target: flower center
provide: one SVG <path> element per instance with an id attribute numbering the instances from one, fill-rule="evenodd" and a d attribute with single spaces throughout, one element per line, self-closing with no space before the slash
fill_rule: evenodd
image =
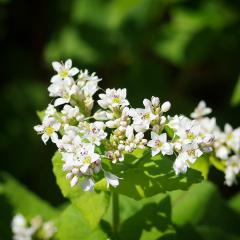
<path id="1" fill-rule="evenodd" d="M 84 159 L 83 163 L 86 164 L 90 165 L 91 163 L 91 158 L 92 157 L 88 156 Z"/>
<path id="2" fill-rule="evenodd" d="M 46 134 L 50 136 L 54 133 L 54 129 L 50 126 L 45 129 Z"/>
<path id="3" fill-rule="evenodd" d="M 67 77 L 69 73 L 67 72 L 69 71 L 64 69 L 60 71 L 59 74 L 62 78 L 63 78 Z"/>
<path id="4" fill-rule="evenodd" d="M 121 103 L 121 99 L 118 97 L 116 97 L 113 99 L 113 103 L 120 104 Z"/>

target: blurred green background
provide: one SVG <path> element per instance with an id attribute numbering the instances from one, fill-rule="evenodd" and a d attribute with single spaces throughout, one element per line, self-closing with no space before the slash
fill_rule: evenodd
<path id="1" fill-rule="evenodd" d="M 72 58 L 74 66 L 96 72 L 104 80 L 100 83 L 102 87 L 126 87 L 128 91 L 128 98 L 134 106 L 140 105 L 144 97 L 159 96 L 162 101 L 168 100 L 172 102 L 172 114 L 179 113 L 189 114 L 199 101 L 203 98 L 212 107 L 220 125 L 227 121 L 236 127 L 240 124 L 239 107 L 231 104 L 231 96 L 240 72 L 240 4 L 239 0 L 131 0 L 53 0 L 49 1 L 11 0 L 0 0 L 1 82 L 0 94 L 1 98 L 1 117 L 0 148 L 1 152 L 0 169 L 11 173 L 43 198 L 55 204 L 61 203 L 62 198 L 55 181 L 52 171 L 51 158 L 54 151 L 54 146 L 45 146 L 33 130 L 33 126 L 39 122 L 34 111 L 44 109 L 49 101 L 47 87 L 52 74 L 51 61 Z M 219 186 L 225 196 L 229 196 L 239 188 L 235 186 L 229 189 L 223 186 L 223 175 L 212 170 L 209 175 Z M 234 103 L 240 96 L 236 93 Z"/>

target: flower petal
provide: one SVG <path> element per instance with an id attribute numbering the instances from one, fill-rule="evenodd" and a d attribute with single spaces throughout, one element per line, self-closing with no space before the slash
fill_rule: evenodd
<path id="1" fill-rule="evenodd" d="M 62 67 L 61 63 L 60 63 L 56 61 L 55 61 L 53 62 L 52 63 L 53 69 L 58 72 L 59 72 Z"/>
<path id="2" fill-rule="evenodd" d="M 75 74 L 79 73 L 79 69 L 75 67 L 69 70 L 69 75 L 72 76 L 77 75 Z"/>
<path id="3" fill-rule="evenodd" d="M 70 59 L 66 60 L 65 64 L 65 68 L 69 70 L 72 66 L 72 61 L 73 60 Z"/>

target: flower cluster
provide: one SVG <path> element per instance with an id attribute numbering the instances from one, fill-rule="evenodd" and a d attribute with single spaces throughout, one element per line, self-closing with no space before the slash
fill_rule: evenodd
<path id="1" fill-rule="evenodd" d="M 216 122 L 216 118 L 210 118 L 205 115 L 211 114 L 211 109 L 206 107 L 206 103 L 202 100 L 191 115 L 192 118 L 195 118 L 195 120 L 202 130 L 206 135 L 210 134 L 214 136 L 214 142 L 212 146 L 214 151 L 215 157 L 220 160 L 223 165 L 225 169 L 225 184 L 229 186 L 236 182 L 236 177 L 240 172 L 240 127 L 233 129 L 230 124 L 225 124 L 223 132 Z"/>
<path id="2" fill-rule="evenodd" d="M 29 223 L 24 216 L 20 214 L 16 214 L 18 215 L 15 215 L 12 221 L 12 225 L 13 239 L 16 240 L 31 240 L 36 238 L 39 239 L 46 240 L 51 239 L 56 232 L 57 230 L 53 223 L 54 222 L 48 221 L 49 222 L 44 222 L 42 218 L 39 216 L 34 217 Z"/>
<path id="3" fill-rule="evenodd" d="M 202 101 L 191 115 L 192 119 L 181 115 L 173 117 L 166 115 L 172 106 L 168 101 L 161 103 L 157 96 L 150 99 L 143 99 L 143 108 L 133 108 L 127 100 L 127 89 L 107 89 L 99 94 L 96 106 L 94 108 L 94 95 L 99 89 L 98 84 L 101 79 L 87 71 L 80 71 L 72 65 L 72 61 L 68 60 L 64 63 L 53 62 L 53 67 L 57 74 L 52 77 L 49 89 L 49 95 L 54 98 L 54 104 L 49 104 L 42 120 L 42 124 L 34 127 L 37 132 L 42 135 L 42 139 L 45 144 L 50 139 L 57 147 L 62 157 L 64 170 L 72 188 L 79 183 L 84 191 L 93 191 L 96 180 L 100 174 L 104 175 L 108 186 L 118 187 L 120 179 L 112 173 L 104 169 L 102 160 L 106 159 L 114 164 L 124 161 L 125 153 L 131 153 L 136 149 L 150 149 L 153 157 L 158 154 L 165 155 L 172 155 L 175 159 L 173 166 L 176 174 L 185 173 L 190 166 L 201 156 L 206 152 L 215 151 L 217 156 L 223 159 L 227 159 L 226 182 L 229 186 L 229 180 L 239 172 L 237 165 L 239 161 L 239 130 L 231 130 L 228 126 L 225 134 L 221 133 L 214 120 L 204 116 L 210 113 L 211 109 L 206 107 Z"/>

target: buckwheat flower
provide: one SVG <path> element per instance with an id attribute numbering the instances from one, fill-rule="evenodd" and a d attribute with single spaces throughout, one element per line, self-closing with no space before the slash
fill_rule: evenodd
<path id="1" fill-rule="evenodd" d="M 107 188 L 109 188 L 109 185 L 113 186 L 115 189 L 119 184 L 119 178 L 115 175 L 109 172 L 106 172 L 105 170 L 104 175 L 107 182 Z"/>
<path id="2" fill-rule="evenodd" d="M 224 129 L 225 139 L 226 145 L 232 149 L 233 151 L 238 152 L 240 149 L 240 128 L 235 129 L 234 130 L 230 124 L 225 124 Z"/>
<path id="3" fill-rule="evenodd" d="M 182 152 L 187 155 L 187 160 L 192 163 L 194 163 L 198 157 L 199 157 L 204 153 L 199 149 L 199 145 L 195 142 L 191 142 L 193 143 L 189 143 L 182 146 Z"/>
<path id="4" fill-rule="evenodd" d="M 42 227 L 44 238 L 45 239 L 50 239 L 57 231 L 57 229 L 52 221 L 47 221 L 49 222 L 45 222 Z"/>
<path id="5" fill-rule="evenodd" d="M 47 140 L 48 141 L 50 137 L 52 141 L 54 143 L 56 143 L 58 139 L 58 135 L 56 132 L 60 130 L 61 124 L 54 119 L 56 118 L 50 117 L 45 117 L 43 120 L 42 125 L 38 125 L 34 127 L 34 130 L 37 131 L 38 134 L 42 134 L 42 141 L 46 144 Z"/>
<path id="6" fill-rule="evenodd" d="M 181 173 L 186 173 L 189 166 L 188 161 L 187 163 L 188 158 L 188 154 L 185 152 L 181 153 L 180 153 L 176 159 L 173 165 L 174 170 L 176 174 L 177 175 Z"/>
<path id="7" fill-rule="evenodd" d="M 48 106 L 46 110 L 45 111 L 45 115 L 48 116 L 52 116 L 56 113 L 56 109 L 55 109 L 54 105 L 50 104 L 48 104 Z"/>
<path id="8" fill-rule="evenodd" d="M 23 215 L 19 214 L 18 214 L 16 215 L 15 215 L 12 221 L 12 225 L 11 223 L 13 234 L 13 240 L 32 240 L 32 235 L 34 234 L 35 230 L 30 225 L 29 227 L 27 221 Z"/>
<path id="9" fill-rule="evenodd" d="M 85 71 L 81 70 L 79 75 L 78 78 L 77 84 L 81 87 L 84 87 L 85 86 L 87 82 L 92 82 L 97 83 L 102 80 L 102 79 L 97 76 L 95 72 L 94 72 L 91 74 L 90 75 L 87 69 L 83 70 Z"/>
<path id="10" fill-rule="evenodd" d="M 83 190 L 84 191 L 88 191 L 93 192 L 94 190 L 95 183 L 93 179 L 91 178 L 86 178 L 81 184 L 81 186 Z"/>
<path id="11" fill-rule="evenodd" d="M 91 144 L 86 144 L 84 149 L 81 149 L 79 153 L 80 153 L 78 157 L 78 158 L 81 163 L 80 169 L 82 173 L 86 174 L 91 164 L 98 163 L 101 159 L 100 160 L 100 155 L 94 152 L 95 146 Z"/>
<path id="12" fill-rule="evenodd" d="M 202 118 L 202 117 L 207 115 L 211 113 L 212 111 L 212 109 L 207 107 L 206 104 L 206 102 L 204 101 L 200 101 L 198 105 L 195 109 L 193 113 L 191 113 L 191 117 L 196 119 L 198 118 Z"/>
<path id="13" fill-rule="evenodd" d="M 174 121 L 176 120 L 178 121 L 174 123 L 170 123 L 173 127 L 175 131 L 175 133 L 180 139 L 180 140 L 183 144 L 187 144 L 197 140 L 198 144 L 201 140 L 200 135 L 200 129 L 201 131 L 199 124 L 193 120 L 191 120 L 186 117 L 183 116 L 178 119 L 174 119 Z"/>
<path id="14" fill-rule="evenodd" d="M 236 177 L 240 172 L 240 156 L 238 155 L 234 155 L 228 159 L 226 164 L 227 164 L 225 172 L 225 183 L 227 186 L 231 186 L 235 183 L 237 182 Z"/>
<path id="15" fill-rule="evenodd" d="M 156 134 L 155 132 L 151 132 L 151 140 L 147 143 L 147 147 L 148 146 L 152 148 L 152 156 L 154 156 L 158 154 L 160 152 L 164 155 L 172 155 L 173 153 L 173 149 L 171 144 L 167 142 L 167 135 L 166 133 L 162 133 L 161 135 Z"/>
<path id="16" fill-rule="evenodd" d="M 152 121 L 156 119 L 157 117 L 154 113 L 152 106 L 152 102 L 147 99 L 144 99 L 143 104 L 145 108 L 144 109 L 140 108 L 134 109 L 130 109 L 129 115 L 131 116 L 133 120 L 133 124 L 132 125 L 135 131 L 138 132 L 144 132 L 148 130 Z"/>
<path id="17" fill-rule="evenodd" d="M 65 78 L 65 79 L 53 82 L 48 88 L 50 98 L 51 97 L 57 97 L 57 98 L 54 103 L 54 106 L 58 106 L 67 103 L 69 103 L 70 100 L 72 95 L 77 93 L 76 92 L 78 91 L 78 87 L 77 86 L 72 78 Z"/>
<path id="18" fill-rule="evenodd" d="M 97 121 L 96 122 L 90 123 L 90 124 L 86 122 L 80 123 L 79 126 L 81 130 L 79 131 L 83 134 L 83 138 L 87 139 L 89 142 L 98 146 L 100 146 L 102 140 L 106 138 L 107 137 L 107 133 L 105 131 L 104 133 L 105 125 L 103 122 Z"/>
<path id="19" fill-rule="evenodd" d="M 104 121 L 109 120 L 114 118 L 113 113 L 109 111 L 104 111 L 98 110 L 98 111 L 94 113 L 93 118 L 96 120 L 100 121 Z"/>
<path id="20" fill-rule="evenodd" d="M 56 61 L 52 62 L 53 69 L 58 73 L 52 77 L 51 81 L 53 82 L 65 79 L 66 78 L 75 76 L 79 71 L 78 68 L 74 67 L 72 69 L 72 60 L 70 59 L 68 59 L 64 64 Z"/>
<path id="21" fill-rule="evenodd" d="M 104 109 L 110 108 L 109 109 L 123 107 L 129 105 L 129 103 L 126 97 L 127 92 L 125 88 L 123 89 L 108 89 L 110 88 L 106 89 L 106 93 L 104 94 L 99 94 L 99 96 L 100 100 L 98 100 L 98 104 Z"/>
<path id="22" fill-rule="evenodd" d="M 64 122 L 67 122 L 72 119 L 76 119 L 78 121 L 83 121 L 84 117 L 84 115 L 80 113 L 79 108 L 77 106 L 73 107 L 72 106 L 67 104 L 68 105 L 64 105 L 63 110 L 60 112 L 63 114 L 62 119 Z"/>
<path id="23" fill-rule="evenodd" d="M 230 149 L 224 145 L 219 145 L 221 146 L 215 147 L 215 152 L 217 157 L 223 160 L 229 159 L 228 158 L 228 157 L 230 153 Z"/>

